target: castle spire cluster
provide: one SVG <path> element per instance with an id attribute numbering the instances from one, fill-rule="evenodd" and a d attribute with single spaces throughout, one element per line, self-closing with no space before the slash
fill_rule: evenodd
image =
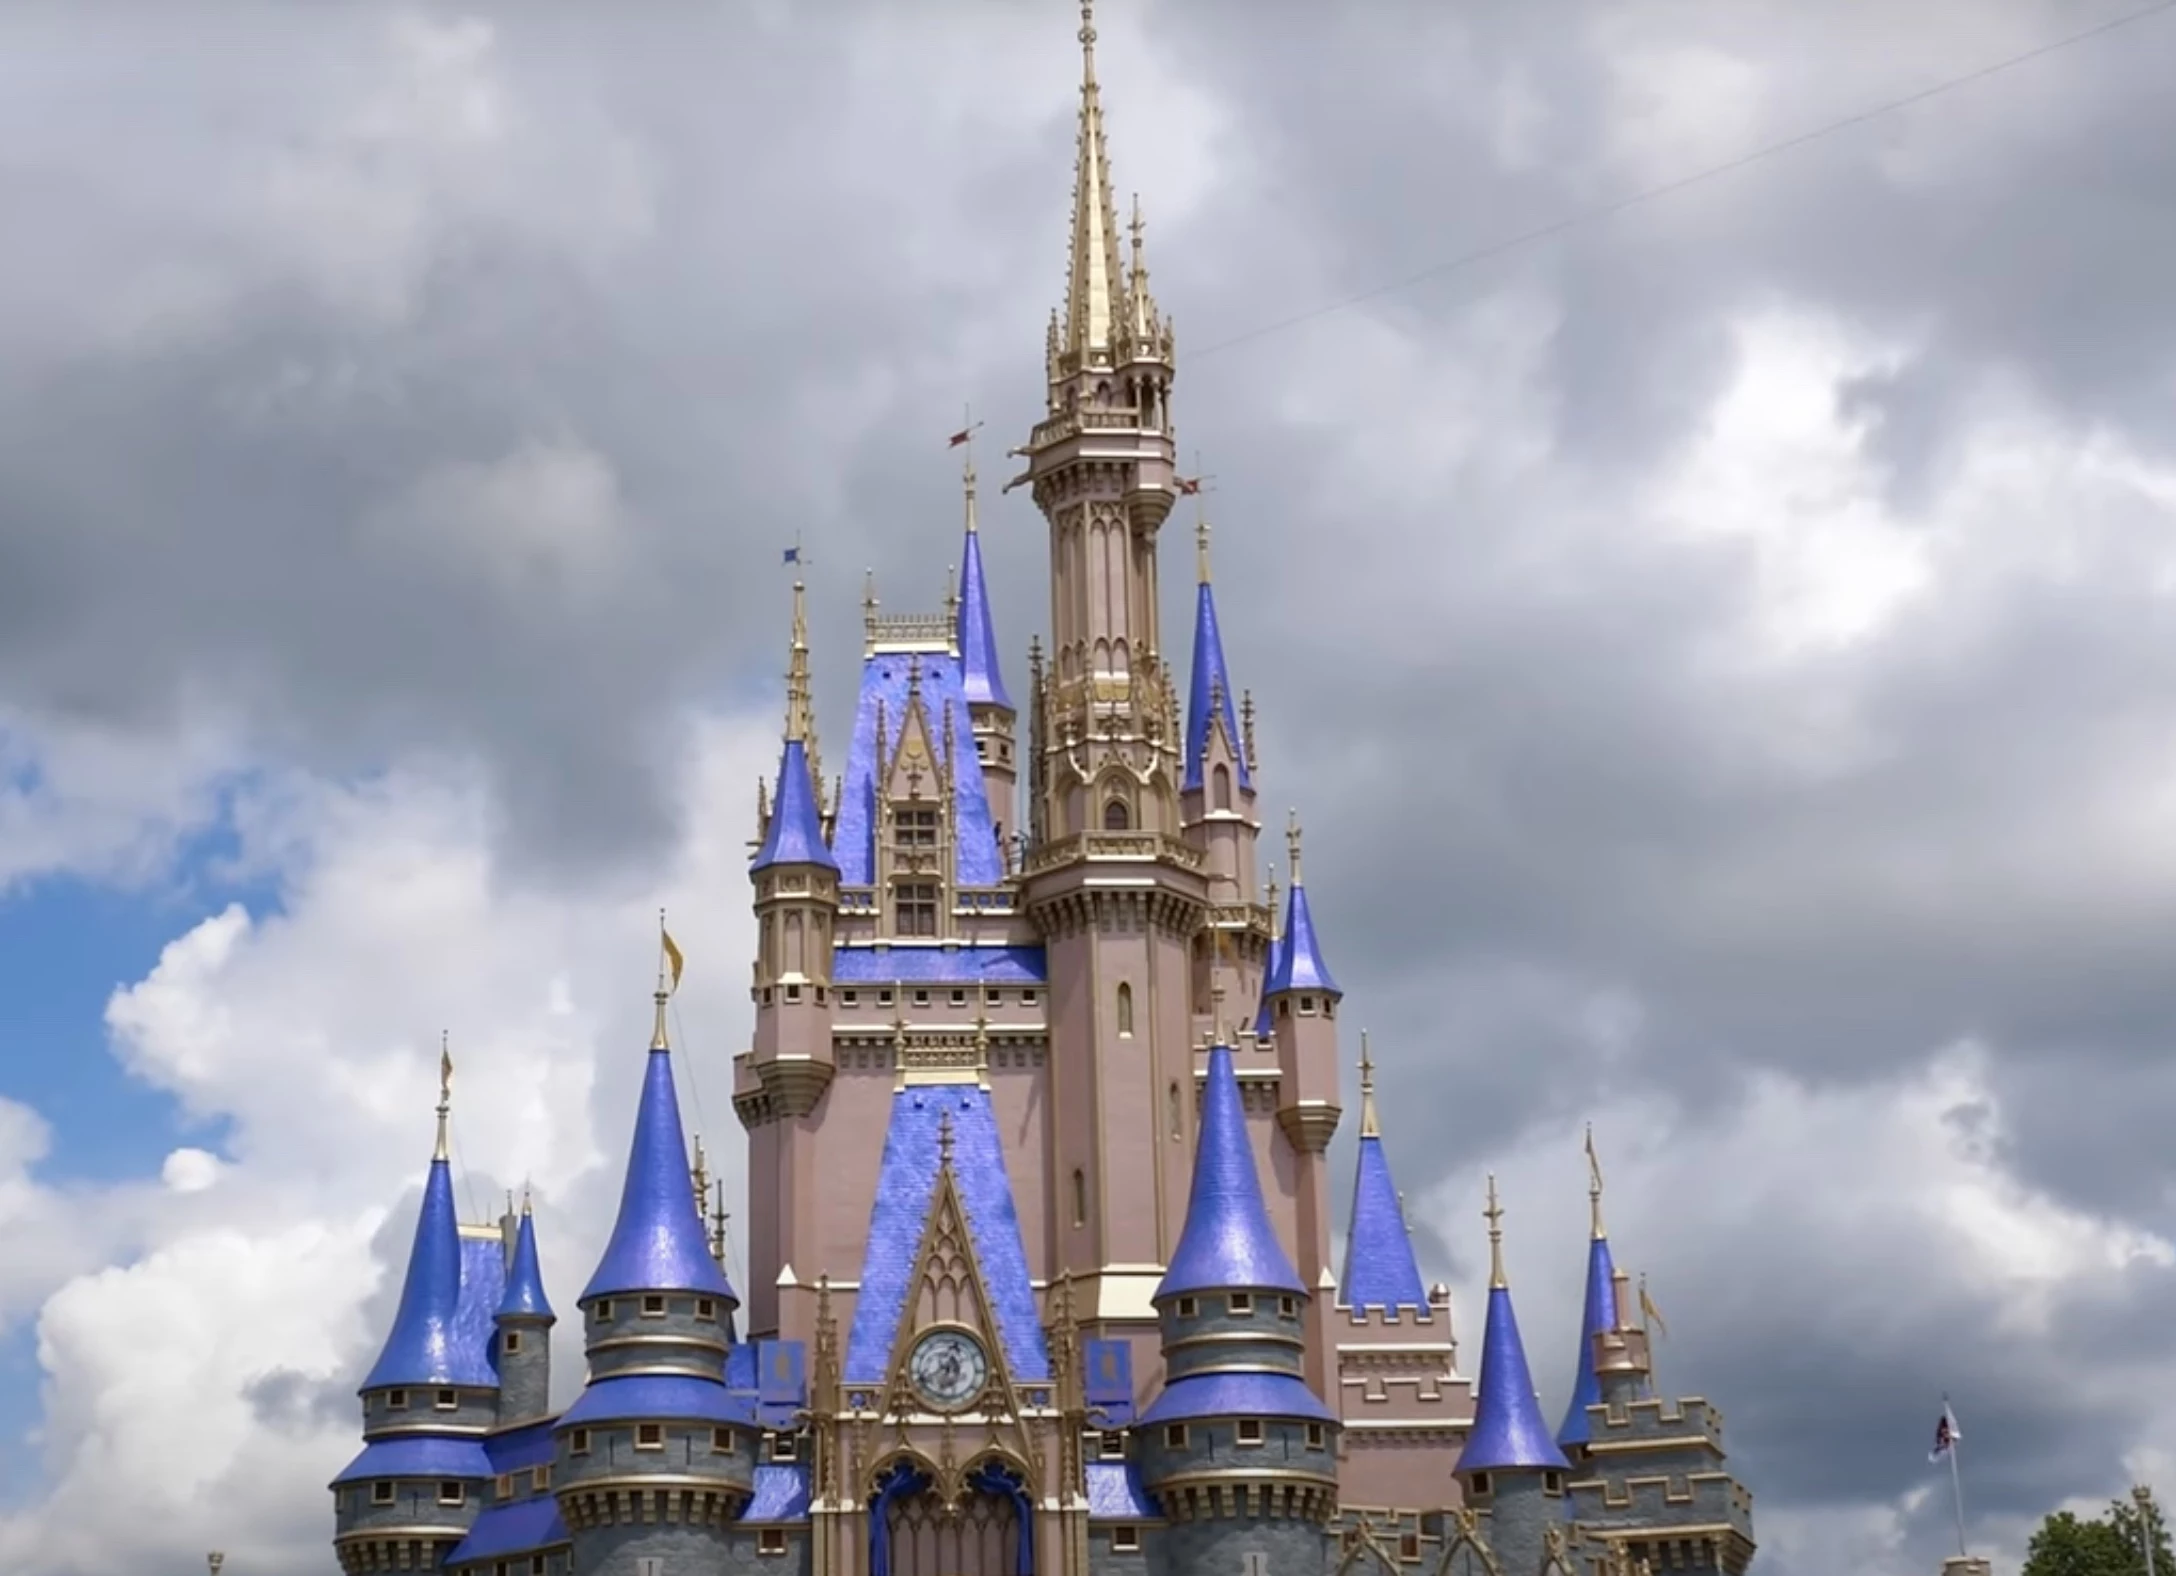
<path id="1" fill-rule="evenodd" d="M 759 786 L 749 869 L 755 934 L 748 1039 L 723 1068 L 747 1143 L 746 1276 L 733 1284 L 707 1155 L 682 1130 L 670 1013 L 682 960 L 660 918 L 660 968 L 618 1212 L 578 1298 L 582 1381 L 555 1411 L 545 1261 L 527 1198 L 492 1228 L 458 1221 L 451 1178 L 451 1056 L 442 1056 L 437 1137 L 394 1326 L 362 1386 L 364 1450 L 333 1484 L 342 1570 L 444 1569 L 462 1576 L 709 1576 L 760 1568 L 807 1576 L 1129 1576 L 1195 1569 L 1306 1576 L 1657 1569 L 1738 1576 L 1752 1554 L 1750 1500 L 1723 1465 L 1719 1416 L 1701 1400 L 1664 1401 L 1603 1226 L 1601 1162 L 1587 1137 L 1590 1220 L 1581 1340 L 1562 1424 L 1548 1430 L 1514 1306 L 1501 1200 L 1487 1181 L 1488 1284 L 1477 1374 L 1462 1370 L 1449 1288 L 1426 1282 L 1390 1161 L 1402 1127 L 1367 1034 L 1360 1035 L 1349 1214 L 1332 1233 L 1332 1141 L 1346 1126 L 1342 988 L 1308 876 L 1337 880 L 1334 842 L 1308 862 L 1298 810 L 1286 816 L 1283 883 L 1265 861 L 1255 698 L 1237 683 L 1205 513 L 1196 513 L 1191 661 L 1184 684 L 1163 635 L 1162 534 L 1176 500 L 1207 485 L 1175 466 L 1176 335 L 1151 293 L 1140 198 L 1121 230 L 1092 5 L 1082 5 L 1079 115 L 1064 295 L 1047 328 L 1045 404 L 1014 453 L 1047 550 L 1047 624 L 1009 685 L 990 570 L 1018 538 L 983 518 L 971 413 L 961 429 L 959 555 L 927 578 L 937 612 L 886 607 L 865 582 L 859 668 L 842 687 L 843 768 L 827 781 L 819 747 L 806 561 L 796 545 L 776 776 Z"/>

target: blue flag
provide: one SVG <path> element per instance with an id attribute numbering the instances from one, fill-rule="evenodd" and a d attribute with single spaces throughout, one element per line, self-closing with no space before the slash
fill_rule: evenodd
<path id="1" fill-rule="evenodd" d="M 797 546 L 784 549 L 783 554 L 783 563 L 788 565 L 801 563 L 801 549 Z"/>

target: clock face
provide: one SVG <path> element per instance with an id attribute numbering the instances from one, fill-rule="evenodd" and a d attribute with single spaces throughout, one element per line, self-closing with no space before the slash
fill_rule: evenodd
<path id="1" fill-rule="evenodd" d="M 909 1357 L 909 1377 L 920 1399 L 933 1409 L 940 1412 L 958 1410 L 973 1401 L 981 1392 L 988 1376 L 988 1360 L 980 1344 L 969 1334 L 956 1330 L 935 1330 L 921 1337 Z"/>

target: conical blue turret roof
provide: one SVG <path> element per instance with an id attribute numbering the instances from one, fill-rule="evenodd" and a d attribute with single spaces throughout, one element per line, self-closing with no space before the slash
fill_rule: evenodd
<path id="1" fill-rule="evenodd" d="M 750 865 L 758 871 L 778 864 L 814 864 L 835 870 L 839 867 L 824 839 L 822 819 L 805 742 L 799 738 L 788 738 L 783 746 L 778 777 L 777 793 L 762 844 Z"/>
<path id="2" fill-rule="evenodd" d="M 984 704 L 1013 709 L 1002 678 L 999 654 L 977 531 L 971 523 L 965 535 L 961 593 L 956 632 L 960 654 L 962 690 L 969 705 Z"/>
<path id="3" fill-rule="evenodd" d="M 505 1289 L 497 1310 L 497 1318 L 521 1317 L 553 1321 L 556 1317 L 549 1303 L 542 1279 L 533 1217 L 525 1206 L 519 1223 L 513 1257 L 508 1272 Z"/>
<path id="4" fill-rule="evenodd" d="M 1568 1469 L 1568 1462 L 1549 1433 L 1542 1416 L 1508 1287 L 1499 1283 L 1490 1289 L 1475 1417 L 1457 1467 L 1460 1472 L 1517 1468 Z"/>
<path id="5" fill-rule="evenodd" d="M 390 1386 L 496 1386 L 497 1380 L 486 1354 L 460 1339 L 457 1324 L 461 1292 L 462 1258 L 458 1219 L 448 1159 L 440 1157 L 431 1162 L 398 1310 L 385 1346 L 360 1388 L 368 1391 Z"/>
<path id="6" fill-rule="evenodd" d="M 580 1301 L 630 1292 L 687 1291 L 737 1302 L 736 1295 L 711 1253 L 693 1193 L 688 1155 L 674 1085 L 670 1052 L 660 1044 L 649 1053 L 619 1213 L 608 1246 Z"/>
<path id="7" fill-rule="evenodd" d="M 1381 1138 L 1364 1124 L 1358 1143 L 1358 1161 L 1343 1273 L 1339 1285 L 1339 1301 L 1354 1310 L 1376 1307 L 1389 1310 L 1427 1307 L 1426 1295 L 1399 1198 Z"/>
<path id="8" fill-rule="evenodd" d="M 1213 728 L 1220 721 L 1232 746 L 1237 777 L 1241 787 L 1252 788 L 1251 775 L 1234 710 L 1234 689 L 1223 651 L 1212 587 L 1205 572 L 1198 587 L 1191 671 L 1185 757 L 1182 788 L 1187 791 L 1201 788 L 1205 755 Z"/>
<path id="9" fill-rule="evenodd" d="M 1296 877 L 1289 891 L 1282 937 L 1275 948 L 1264 986 L 1265 997 L 1293 990 L 1311 990 L 1333 995 L 1342 995 L 1323 957 L 1303 883 Z"/>
<path id="10" fill-rule="evenodd" d="M 1156 1302 L 1205 1290 L 1233 1289 L 1308 1294 L 1268 1218 L 1229 1046 L 1216 1045 L 1209 1053 L 1203 1110 L 1186 1219 L 1182 1235 L 1154 1298 Z"/>
<path id="11" fill-rule="evenodd" d="M 1595 1335 L 1616 1328 L 1618 1316 L 1612 1255 L 1607 1237 L 1597 1232 L 1590 1241 L 1580 1345 L 1571 1400 L 1557 1437 L 1559 1444 L 1567 1449 L 1589 1442 L 1590 1426 L 1586 1408 L 1602 1401 L 1600 1378 L 1595 1366 Z"/>

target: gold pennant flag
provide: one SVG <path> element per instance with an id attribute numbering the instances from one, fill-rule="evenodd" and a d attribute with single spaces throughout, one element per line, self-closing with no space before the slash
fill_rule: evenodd
<path id="1" fill-rule="evenodd" d="M 441 1065 L 441 1095 L 449 1094 L 453 1077 L 453 1066 L 449 1048 L 442 1046 Z"/>
<path id="2" fill-rule="evenodd" d="M 681 979 L 684 963 L 684 958 L 681 950 L 669 933 L 661 928 L 660 932 L 662 945 L 669 969 L 670 989 L 675 992 Z"/>
<path id="3" fill-rule="evenodd" d="M 1668 1331 L 1666 1322 L 1660 1314 L 1648 1292 L 1644 1275 L 1638 1289 L 1638 1298 L 1643 1321 L 1667 1337 Z"/>

